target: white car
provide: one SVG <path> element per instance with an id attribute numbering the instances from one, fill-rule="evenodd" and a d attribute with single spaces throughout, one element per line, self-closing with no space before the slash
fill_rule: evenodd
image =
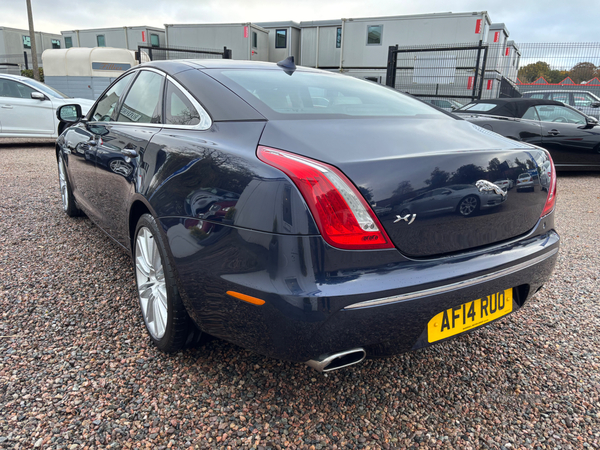
<path id="1" fill-rule="evenodd" d="M 494 181 L 494 183 L 505 191 L 507 191 L 511 189 L 514 185 L 513 181 L 510 179 L 504 179 L 500 180 Z"/>
<path id="2" fill-rule="evenodd" d="M 4 74 L 0 74 L 0 137 L 27 137 L 56 138 L 63 131 L 59 129 L 60 124 L 56 116 L 56 110 L 61 106 L 67 104 L 79 104 L 85 115 L 94 103 L 91 99 L 71 98 L 53 88 L 35 80 L 26 77 Z"/>

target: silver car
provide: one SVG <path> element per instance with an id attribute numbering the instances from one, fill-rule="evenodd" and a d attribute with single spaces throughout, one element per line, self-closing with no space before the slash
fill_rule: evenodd
<path id="1" fill-rule="evenodd" d="M 517 179 L 517 192 L 519 192 L 526 189 L 529 190 L 534 190 L 534 181 L 532 175 L 529 173 L 521 173 Z"/>
<path id="2" fill-rule="evenodd" d="M 522 93 L 523 98 L 528 98 L 547 99 L 561 102 L 574 108 L 589 116 L 600 119 L 600 98 L 590 92 L 586 91 L 560 90 L 545 90 L 541 91 L 534 91 Z"/>

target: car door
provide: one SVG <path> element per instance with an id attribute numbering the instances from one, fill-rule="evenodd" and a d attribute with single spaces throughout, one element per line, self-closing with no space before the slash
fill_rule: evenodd
<path id="1" fill-rule="evenodd" d="M 131 198 L 136 191 L 136 174 L 139 163 L 151 139 L 162 128 L 162 101 L 165 77 L 160 71 L 140 70 L 109 122 L 96 122 L 90 128 L 96 135 L 96 172 L 95 189 L 92 200 L 99 213 L 99 226 L 125 247 L 129 245 L 128 215 Z"/>
<path id="2" fill-rule="evenodd" d="M 600 130 L 596 127 L 591 127 L 587 124 L 585 115 L 565 106 L 551 105 L 539 105 L 535 107 L 540 119 L 542 127 L 542 146 L 549 150 L 554 160 L 557 165 L 600 165 L 600 154 L 595 150 L 600 143 Z"/>
<path id="3" fill-rule="evenodd" d="M 31 135 L 43 137 L 52 136 L 56 133 L 55 127 L 54 108 L 51 100 L 44 93 L 44 100 L 30 98 L 32 93 L 38 93 L 38 91 L 24 84 L 17 81 L 5 78 L 0 78 L 0 122 L 2 125 L 2 133 L 7 134 L 27 136 Z"/>
<path id="4" fill-rule="evenodd" d="M 66 161 L 69 178 L 76 201 L 91 219 L 98 223 L 100 216 L 97 206 L 94 200 L 97 180 L 96 157 L 98 139 L 106 132 L 102 128 L 103 124 L 111 120 L 120 100 L 134 77 L 134 74 L 128 74 L 113 85 L 105 92 L 95 105 L 94 111 L 87 122 L 83 121 L 67 129 L 64 138 L 67 155 Z"/>

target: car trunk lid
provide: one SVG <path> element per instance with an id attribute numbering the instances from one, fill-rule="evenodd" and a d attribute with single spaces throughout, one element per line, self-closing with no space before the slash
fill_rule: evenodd
<path id="1" fill-rule="evenodd" d="M 411 257 L 430 257 L 475 249 L 511 239 L 525 234 L 535 226 L 546 203 L 548 181 L 537 174 L 548 156 L 545 151 L 507 139 L 465 121 L 446 118 L 426 118 L 303 120 L 269 121 L 259 144 L 300 154 L 338 167 L 356 186 L 368 202 L 395 246 L 404 254 Z M 521 173 L 530 173 L 534 179 L 534 190 L 519 192 L 514 189 L 504 192 L 492 184 L 493 180 L 506 179 L 516 180 Z"/>

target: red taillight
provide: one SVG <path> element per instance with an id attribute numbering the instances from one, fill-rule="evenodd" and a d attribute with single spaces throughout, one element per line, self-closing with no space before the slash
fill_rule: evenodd
<path id="1" fill-rule="evenodd" d="M 552 158 L 548 153 L 548 157 L 550 162 L 550 183 L 548 189 L 548 194 L 547 198 L 541 217 L 543 217 L 550 213 L 554 208 L 556 201 L 557 179 L 555 167 Z"/>
<path id="2" fill-rule="evenodd" d="M 257 150 L 258 159 L 284 172 L 294 183 L 299 189 L 309 208 L 324 239 L 332 246 L 344 249 L 382 249 L 393 248 L 393 245 L 369 206 L 356 188 L 341 171 L 334 167 L 302 156 L 271 148 L 259 146 Z"/>

